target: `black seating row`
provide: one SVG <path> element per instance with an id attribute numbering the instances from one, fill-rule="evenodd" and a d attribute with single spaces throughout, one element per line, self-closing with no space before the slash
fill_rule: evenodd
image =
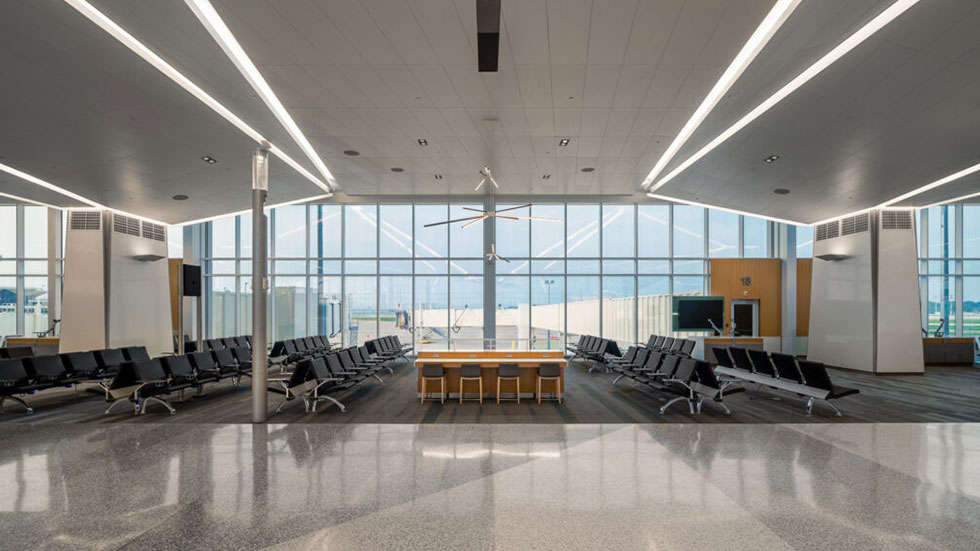
<path id="1" fill-rule="evenodd" d="M 687 401 L 690 414 L 700 414 L 704 401 L 709 400 L 719 404 L 727 415 L 732 413 L 723 402 L 725 396 L 745 390 L 739 387 L 732 387 L 731 383 L 719 380 L 708 363 L 679 354 L 642 348 L 637 352 L 634 363 L 621 363 L 610 368 L 618 375 L 611 384 L 615 385 L 621 378 L 627 378 L 661 392 L 674 395 L 659 411 L 663 414 L 672 404 L 682 401 Z"/>
<path id="2" fill-rule="evenodd" d="M 680 354 L 686 356 L 691 356 L 694 350 L 696 344 L 694 340 L 689 339 L 669 337 L 665 336 L 651 335 L 647 342 L 645 347 L 651 350 Z"/>
<path id="3" fill-rule="evenodd" d="M 304 358 L 319 354 L 324 354 L 333 350 L 341 345 L 330 343 L 329 338 L 324 335 L 316 335 L 314 336 L 300 337 L 292 339 L 281 340 L 274 343 L 269 355 L 272 358 L 279 358 L 281 363 L 292 364 Z"/>
<path id="4" fill-rule="evenodd" d="M 307 412 L 315 412 L 317 404 L 321 401 L 328 401 L 335 404 L 342 411 L 346 411 L 346 407 L 333 394 L 347 390 L 370 378 L 383 382 L 378 372 L 389 369 L 393 359 L 371 354 L 365 346 L 361 346 L 327 351 L 321 354 L 311 354 L 297 360 L 291 372 L 286 373 L 281 377 L 270 379 L 269 391 L 284 395 L 286 399 L 277 407 L 276 412 L 280 412 L 285 405 L 296 398 L 302 398 Z"/>
<path id="5" fill-rule="evenodd" d="M 116 375 L 122 363 L 150 358 L 143 346 L 130 347 L 50 355 L 18 357 L 0 360 L 0 412 L 3 408 L 3 402 L 8 399 L 22 404 L 28 413 L 33 413 L 33 409 L 23 396 L 30 395 L 42 390 L 59 387 L 69 387 L 85 383 L 95 384 L 105 392 L 106 399 L 109 400 L 109 381 Z"/>
<path id="6" fill-rule="evenodd" d="M 582 359 L 594 363 L 589 369 L 590 372 L 600 367 L 606 368 L 607 362 L 621 358 L 622 354 L 619 349 L 616 341 L 599 337 L 588 335 L 581 335 L 575 344 L 570 344 L 565 347 L 572 353 L 568 357 L 568 361 L 572 361 L 576 359 Z"/>
<path id="7" fill-rule="evenodd" d="M 173 415 L 176 410 L 163 396 L 177 392 L 181 398 L 183 391 L 190 388 L 202 392 L 205 384 L 231 379 L 236 386 L 242 377 L 251 376 L 251 352 L 244 347 L 218 349 L 210 352 L 200 352 L 127 361 L 120 365 L 107 390 L 111 402 L 104 413 L 108 415 L 117 404 L 128 402 L 134 405 L 134 414 L 144 414 L 149 403 L 154 402 L 164 406 Z"/>
<path id="8" fill-rule="evenodd" d="M 6 347 L 0 348 L 0 359 L 11 359 L 29 357 L 34 355 L 33 349 L 29 346 L 13 346 L 11 347 Z"/>
<path id="9" fill-rule="evenodd" d="M 119 348 L 0 360 L 0 412 L 7 399 L 20 403 L 28 413 L 34 413 L 25 396 L 51 388 L 95 384 L 110 403 L 107 413 L 125 398 L 134 404 L 137 414 L 145 411 L 145 398 L 151 390 L 157 394 L 194 386 L 200 389 L 204 382 L 215 382 L 230 378 L 237 385 L 241 378 L 251 374 L 251 352 L 245 347 L 224 348 L 213 351 L 151 359 L 145 347 L 133 346 Z"/>
<path id="10" fill-rule="evenodd" d="M 859 393 L 857 389 L 840 387 L 833 384 L 824 363 L 804 360 L 797 361 L 793 356 L 779 353 L 770 354 L 764 351 L 731 346 L 712 348 L 718 363 L 715 371 L 726 378 L 743 382 L 755 383 L 772 389 L 784 391 L 807 397 L 806 414 L 810 416 L 815 401 L 823 402 L 832 408 L 838 417 L 843 414 L 830 400 Z"/>
<path id="11" fill-rule="evenodd" d="M 393 359 L 400 358 L 407 358 L 413 351 L 412 345 L 408 344 L 402 344 L 398 336 L 386 336 L 371 340 L 365 342 L 365 345 L 370 353 L 379 357 L 385 357 Z"/>

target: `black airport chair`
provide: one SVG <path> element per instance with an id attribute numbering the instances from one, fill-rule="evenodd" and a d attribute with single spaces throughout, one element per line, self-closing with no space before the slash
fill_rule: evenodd
<path id="1" fill-rule="evenodd" d="M 95 352 L 95 356 L 104 377 L 113 377 L 118 371 L 120 366 L 127 361 L 125 358 L 121 349 L 115 349 L 99 350 Z"/>
<path id="2" fill-rule="evenodd" d="M 764 375 L 776 378 L 777 374 L 768 353 L 762 350 L 753 349 L 749 349 L 748 353 L 754 368 L 755 372 Z"/>
<path id="3" fill-rule="evenodd" d="M 34 355 L 33 349 L 29 346 L 11 346 L 13 347 L 0 348 L 0 358 L 5 359 L 18 359 L 30 357 Z"/>
<path id="4" fill-rule="evenodd" d="M 238 367 L 237 362 L 231 349 L 225 348 L 211 352 L 217 372 L 218 377 L 222 379 L 231 377 L 237 385 Z"/>
<path id="5" fill-rule="evenodd" d="M 772 353 L 771 358 L 778 374 L 780 380 L 790 381 L 796 383 L 803 384 L 804 380 L 793 356 L 787 354 L 777 353 Z"/>
<path id="6" fill-rule="evenodd" d="M 215 361 L 212 352 L 199 352 L 186 355 L 200 380 L 209 379 L 216 382 L 222 378 L 221 370 Z"/>
<path id="7" fill-rule="evenodd" d="M 310 362 L 312 373 L 316 383 L 313 389 L 309 391 L 307 399 L 308 411 L 315 412 L 319 401 L 328 401 L 336 405 L 342 412 L 346 411 L 346 406 L 328 393 L 344 391 L 355 385 L 356 383 L 334 375 L 327 365 L 324 357 L 318 357 L 311 360 L 304 360 Z"/>
<path id="8" fill-rule="evenodd" d="M 89 351 L 87 352 L 75 352 L 62 354 L 62 360 L 67 369 L 76 377 L 83 380 L 101 379 L 99 365 L 94 353 Z"/>
<path id="9" fill-rule="evenodd" d="M 68 371 L 62 360 L 61 355 L 46 355 L 44 356 L 34 356 L 23 359 L 24 364 L 27 369 L 29 374 L 37 381 L 50 383 L 54 386 L 70 386 L 79 381 L 78 377 Z"/>
<path id="10" fill-rule="evenodd" d="M 809 397 L 806 409 L 806 414 L 811 415 L 814 401 L 819 401 L 824 403 L 831 407 L 835 412 L 837 416 L 841 416 L 842 412 L 832 403 L 829 400 L 835 399 L 859 393 L 859 389 L 840 387 L 833 384 L 824 364 L 819 362 L 800 360 L 798 364 L 805 381 L 806 386 L 828 391 L 828 394 L 823 398 Z"/>
<path id="11" fill-rule="evenodd" d="M 172 405 L 163 397 L 171 393 L 191 386 L 191 382 L 171 382 L 159 358 L 145 361 L 129 362 L 123 363 L 113 380 L 109 390 L 115 391 L 132 388 L 125 398 L 134 405 L 134 414 L 140 415 L 145 414 L 147 407 L 151 402 L 158 403 L 163 406 L 173 415 L 176 411 Z M 117 404 L 125 401 L 121 398 L 112 402 L 104 412 L 107 416 Z"/>
<path id="12" fill-rule="evenodd" d="M 22 358 L 12 358 L 10 359 L 0 359 L 0 413 L 3 413 L 3 404 L 8 399 L 21 404 L 28 414 L 34 413 L 33 409 L 26 399 L 17 395 L 27 395 L 55 386 L 49 382 L 40 382 L 31 377 Z"/>
<path id="13" fill-rule="evenodd" d="M 734 363 L 735 368 L 743 371 L 754 372 L 754 368 L 745 348 L 737 347 L 732 346 L 728 348 L 729 353 Z"/>
<path id="14" fill-rule="evenodd" d="M 690 385 L 692 389 L 698 397 L 696 404 L 696 412 L 700 414 L 704 400 L 708 400 L 718 404 L 723 408 L 726 415 L 730 415 L 732 411 L 722 402 L 726 394 L 730 395 L 736 393 L 745 391 L 744 387 L 732 386 L 733 382 L 727 382 L 719 380 L 711 366 L 707 362 L 697 361 L 695 369 L 695 379 Z"/>
<path id="15" fill-rule="evenodd" d="M 268 391 L 284 395 L 286 399 L 276 408 L 275 412 L 279 413 L 285 405 L 297 397 L 304 397 L 304 404 L 306 411 L 309 411 L 309 404 L 305 397 L 305 394 L 313 377 L 311 372 L 312 362 L 308 361 L 299 361 L 287 377 L 272 378 L 267 381 L 272 385 L 268 387 Z"/>
<path id="16" fill-rule="evenodd" d="M 151 359 L 147 351 L 145 346 L 131 346 L 122 348 L 123 357 L 128 361 L 145 361 Z"/>
<path id="17" fill-rule="evenodd" d="M 329 354 L 324 357 L 327 367 L 334 376 L 357 383 L 362 381 L 369 377 L 368 373 L 355 371 L 350 371 L 344 368 L 339 353 L 332 353 L 334 354 Z"/>

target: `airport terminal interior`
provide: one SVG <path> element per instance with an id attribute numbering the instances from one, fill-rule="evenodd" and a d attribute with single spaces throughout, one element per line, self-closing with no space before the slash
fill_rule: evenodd
<path id="1" fill-rule="evenodd" d="M 980 2 L 958 0 L 0 0 L 0 549 L 544 549 L 975 550 L 980 537 L 980 37 Z"/>

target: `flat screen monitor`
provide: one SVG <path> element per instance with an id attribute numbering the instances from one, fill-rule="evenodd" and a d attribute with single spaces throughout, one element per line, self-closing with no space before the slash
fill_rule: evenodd
<path id="1" fill-rule="evenodd" d="M 674 296 L 673 301 L 673 331 L 715 331 L 712 322 L 719 328 L 723 328 L 724 320 L 724 308 L 725 298 L 721 296 Z"/>

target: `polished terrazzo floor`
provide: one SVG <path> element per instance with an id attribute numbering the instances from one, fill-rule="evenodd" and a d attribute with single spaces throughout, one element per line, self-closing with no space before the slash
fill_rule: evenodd
<path id="1" fill-rule="evenodd" d="M 0 546 L 4 549 L 347 549 L 861 549 L 976 549 L 980 536 L 980 424 L 528 425 L 338 425 L 152 424 L 134 425 L 24 424 L 0 426 Z"/>

